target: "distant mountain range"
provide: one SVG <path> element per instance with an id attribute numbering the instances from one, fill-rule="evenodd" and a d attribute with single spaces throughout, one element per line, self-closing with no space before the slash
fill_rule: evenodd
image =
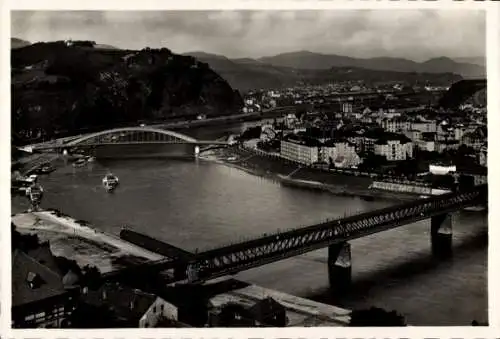
<path id="1" fill-rule="evenodd" d="M 484 72 L 484 67 L 472 64 L 459 63 L 447 58 L 432 59 L 423 63 L 418 63 L 410 60 L 394 58 L 357 59 L 348 57 L 317 54 L 309 52 L 302 52 L 283 54 L 277 56 L 254 59 L 248 58 L 230 59 L 224 56 L 202 52 L 192 52 L 183 54 L 192 56 L 206 63 L 230 83 L 232 87 L 244 91 L 257 88 L 274 88 L 294 85 L 300 82 L 316 84 L 335 81 L 348 80 L 363 80 L 371 82 L 396 81 L 405 81 L 410 83 L 430 81 L 439 84 L 447 84 L 469 76 L 473 73 L 479 78 Z"/>
<path id="2" fill-rule="evenodd" d="M 446 57 L 434 58 L 421 63 L 402 58 L 383 57 L 362 59 L 330 54 L 323 54 L 306 51 L 300 51 L 255 59 L 247 58 L 230 59 L 224 56 L 202 52 L 195 52 L 185 53 L 207 64 L 224 78 L 232 87 L 244 92 L 255 88 L 275 88 L 295 85 L 302 82 L 315 84 L 334 81 L 349 80 L 384 81 L 406 81 L 410 83 L 429 81 L 433 83 L 448 84 L 453 81 L 457 81 L 463 78 L 485 78 L 485 58 L 479 57 L 459 58 L 453 59 Z M 27 46 L 30 42 L 15 38 L 11 38 L 12 49 Z M 118 49 L 113 46 L 95 44 L 94 49 Z"/>
<path id="3" fill-rule="evenodd" d="M 433 58 L 421 63 L 401 58 L 382 57 L 361 59 L 331 54 L 322 54 L 305 51 L 294 52 L 281 54 L 275 56 L 260 58 L 258 61 L 277 66 L 283 66 L 304 69 L 327 69 L 333 67 L 356 67 L 377 70 L 384 70 L 404 72 L 435 73 L 445 73 L 447 72 L 459 74 L 465 77 L 479 77 L 484 76 L 485 72 L 484 66 L 485 62 L 479 58 L 462 58 L 458 60 L 454 60 L 446 57 Z M 479 64 L 470 63 L 472 61 L 479 62 Z"/>

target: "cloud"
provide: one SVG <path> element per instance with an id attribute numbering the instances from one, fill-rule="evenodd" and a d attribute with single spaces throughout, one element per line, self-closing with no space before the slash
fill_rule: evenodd
<path id="1" fill-rule="evenodd" d="M 12 11 L 12 36 L 32 41 L 41 41 L 67 39 L 88 39 L 124 48 L 167 47 L 179 53 L 198 50 L 225 55 L 229 57 L 257 57 L 299 50 L 309 50 L 322 53 L 329 53 L 361 57 L 387 56 L 402 57 L 419 60 L 443 55 L 451 57 L 485 55 L 485 13 L 481 11 L 461 10 L 358 10 L 270 11 L 52 11 Z"/>

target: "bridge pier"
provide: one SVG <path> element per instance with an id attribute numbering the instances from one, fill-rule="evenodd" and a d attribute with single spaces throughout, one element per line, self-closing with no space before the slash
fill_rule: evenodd
<path id="1" fill-rule="evenodd" d="M 351 250 L 351 245 L 347 242 L 331 245 L 328 248 L 328 272 L 330 287 L 333 293 L 340 293 L 348 289 L 351 283 L 352 277 Z"/>
<path id="2" fill-rule="evenodd" d="M 174 278 L 181 280 L 185 278 L 187 273 L 188 265 L 183 264 L 179 264 L 175 266 L 173 272 Z"/>
<path id="3" fill-rule="evenodd" d="M 448 213 L 438 215 L 431 217 L 431 246 L 433 254 L 439 256 L 447 256 L 451 255 L 452 249 L 452 216 Z"/>

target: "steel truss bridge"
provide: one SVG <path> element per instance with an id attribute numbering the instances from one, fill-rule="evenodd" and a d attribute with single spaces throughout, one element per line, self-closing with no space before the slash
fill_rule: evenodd
<path id="1" fill-rule="evenodd" d="M 198 268 L 198 276 L 194 281 L 204 281 L 246 270 L 302 254 L 332 245 L 343 243 L 347 241 L 394 228 L 407 224 L 453 212 L 469 206 L 487 203 L 488 190 L 487 185 L 482 185 L 466 191 L 456 192 L 405 203 L 336 220 L 330 220 L 322 223 L 284 232 L 280 232 L 255 239 L 218 248 L 195 254 L 187 261 L 167 259 L 151 262 L 109 273 L 103 276 L 104 280 L 109 280 L 142 274 L 157 273 L 168 270 L 174 270 L 174 275 L 168 275 L 166 283 L 185 281 L 188 271 L 193 268 Z M 175 270 L 182 268 L 181 272 Z M 188 280 L 193 283 L 193 278 Z"/>
<path id="2" fill-rule="evenodd" d="M 62 149 L 72 149 L 82 147 L 93 147 L 109 145 L 126 145 L 149 144 L 180 144 L 205 145 L 228 145 L 228 141 L 214 140 L 198 140 L 183 134 L 168 130 L 148 127 L 129 127 L 125 128 L 118 128 L 85 135 L 74 138 L 66 142 L 51 144 L 42 144 L 31 146 L 31 151 L 55 150 Z"/>

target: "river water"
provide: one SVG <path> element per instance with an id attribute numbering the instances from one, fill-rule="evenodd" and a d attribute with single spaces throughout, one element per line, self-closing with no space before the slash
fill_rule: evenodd
<path id="1" fill-rule="evenodd" d="M 383 207 L 398 202 L 390 201 L 366 201 L 356 198 L 334 196 L 326 193 L 281 186 L 278 182 L 255 176 L 240 170 L 203 160 L 144 159 L 138 160 L 99 160 L 88 167 L 75 169 L 71 166 L 64 166 L 40 180 L 46 191 L 42 207 L 55 208 L 78 219 L 86 220 L 105 232 L 118 234 L 123 225 L 188 250 L 212 248 L 281 229 L 293 228 L 315 223 L 325 219 Z M 403 313 L 412 325 L 469 325 L 472 320 L 487 321 L 487 215 L 479 213 L 459 212 L 453 215 L 454 241 L 454 257 L 450 260 L 435 261 L 430 254 L 430 221 L 420 222 L 352 241 L 353 273 L 353 287 L 351 292 L 334 301 L 328 292 L 327 259 L 326 250 L 321 250 L 237 274 L 237 278 L 271 288 L 348 308 L 359 308 L 377 306 Z M 101 179 L 109 169 L 120 177 L 122 184 L 113 194 L 108 194 L 101 188 Z M 17 200 L 16 205 L 26 204 Z"/>

